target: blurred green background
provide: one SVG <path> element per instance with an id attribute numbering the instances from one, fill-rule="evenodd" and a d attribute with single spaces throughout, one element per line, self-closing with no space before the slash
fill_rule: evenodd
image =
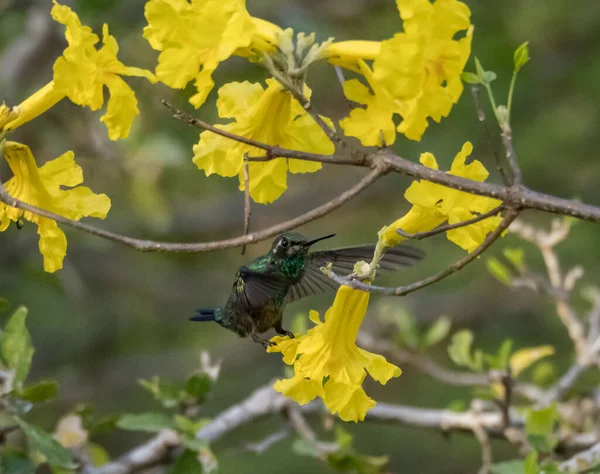
<path id="1" fill-rule="evenodd" d="M 193 324 L 186 321 L 196 307 L 218 305 L 226 300 L 236 268 L 267 250 L 269 241 L 250 246 L 244 257 L 238 249 L 205 254 L 145 254 L 63 227 L 70 241 L 64 269 L 54 274 L 43 273 L 35 226 L 28 224 L 21 230 L 12 227 L 0 236 L 0 295 L 30 308 L 29 324 L 37 350 L 32 378 L 55 377 L 62 383 L 59 399 L 33 414 L 46 428 L 78 402 L 94 403 L 100 413 L 135 412 L 158 407 L 136 382 L 154 374 L 177 381 L 197 367 L 201 349 L 222 360 L 222 375 L 212 399 L 201 410 L 209 417 L 249 394 L 251 390 L 282 374 L 280 356 L 265 354 L 261 347 L 211 324 Z M 597 1 L 509 0 L 503 2 L 469 1 L 475 30 L 473 50 L 486 68 L 498 72 L 495 88 L 498 102 L 503 102 L 512 69 L 512 50 L 529 39 L 532 59 L 520 76 L 513 104 L 515 144 L 527 185 L 541 191 L 600 205 L 598 153 L 600 113 L 600 19 Z M 93 224 L 135 237 L 178 242 L 200 242 L 240 235 L 243 223 L 243 194 L 237 190 L 237 179 L 204 176 L 191 161 L 193 144 L 198 140 L 198 131 L 172 119 L 158 99 L 163 96 L 191 112 L 186 101 L 192 91 L 175 91 L 134 78 L 127 81 L 136 91 L 141 112 L 128 141 L 110 142 L 97 114 L 66 101 L 14 134 L 13 139 L 29 144 L 40 164 L 72 149 L 84 170 L 85 184 L 112 197 L 112 209 L 106 221 Z M 507 290 L 486 272 L 483 258 L 461 273 L 402 300 L 374 295 L 366 327 L 375 332 L 383 330 L 376 313 L 379 304 L 403 305 L 424 325 L 443 314 L 453 317 L 454 327 L 473 328 L 478 345 L 493 350 L 508 336 L 520 347 L 541 344 L 555 344 L 557 373 L 571 363 L 572 347 L 549 302 L 524 291 Z M 0 0 L 0 95 L 14 105 L 52 78 L 52 64 L 65 46 L 62 27 L 50 20 L 51 0 Z M 399 31 L 401 24 L 393 0 L 248 0 L 249 13 L 300 31 L 317 32 L 317 39 L 384 39 Z M 391 454 L 390 472 L 439 473 L 474 472 L 481 462 L 477 442 L 465 435 L 442 436 L 438 433 L 405 426 L 382 426 L 367 422 L 343 426 L 356 436 L 357 448 L 371 455 Z M 408 210 L 402 193 L 411 181 L 392 174 L 332 214 L 298 230 L 311 236 L 337 232 L 333 246 L 375 242 L 377 230 Z M 492 156 L 477 118 L 468 88 L 449 118 L 430 127 L 420 144 L 399 138 L 393 149 L 414 161 L 424 150 L 433 152 L 444 170 L 467 139 L 475 143 L 474 157 L 484 162 L 497 182 Z M 292 454 L 290 440 L 283 441 L 263 455 L 235 453 L 246 442 L 259 440 L 283 422 L 275 417 L 240 429 L 214 445 L 223 473 L 280 472 L 328 471 L 322 463 Z M 106 21 L 121 45 L 120 59 L 126 64 L 154 69 L 157 55 L 142 37 L 144 1 L 137 0 L 83 0 L 68 2 L 97 33 Z M 328 166 L 315 175 L 290 175 L 288 191 L 274 205 L 252 207 L 252 229 L 259 229 L 297 215 L 320 204 L 354 184 L 366 170 Z M 408 368 L 385 387 L 366 382 L 366 391 L 379 401 L 442 408 L 455 400 L 469 401 L 471 392 L 442 385 Z M 587 283 L 598 281 L 599 228 L 585 222 L 574 226 L 570 240 L 559 248 L 565 266 L 584 265 Z M 349 112 L 331 66 L 321 65 L 312 70 L 309 80 L 319 111 L 337 120 Z M 380 280 L 384 284 L 405 284 L 438 270 L 461 255 L 458 249 L 441 236 L 420 243 L 429 257 L 416 268 Z M 264 80 L 264 70 L 235 57 L 220 66 L 215 76 L 218 85 L 231 80 Z M 120 432 L 97 440 L 116 455 L 145 438 Z M 288 308 L 288 317 L 314 309 L 324 314 L 333 295 L 305 300 Z M 216 123 L 216 87 L 205 106 L 194 114 Z M 511 235 L 491 249 L 489 255 L 499 254 L 502 246 L 520 243 Z M 536 251 L 524 245 L 531 266 L 541 268 Z M 546 226 L 549 216 L 527 213 L 526 219 Z M 509 446 L 497 445 L 497 458 L 516 455 Z M 443 344 L 434 356 L 447 365 Z M 0 162 L 0 175 L 5 181 L 10 171 Z M 503 153 L 497 136 L 494 146 Z"/>

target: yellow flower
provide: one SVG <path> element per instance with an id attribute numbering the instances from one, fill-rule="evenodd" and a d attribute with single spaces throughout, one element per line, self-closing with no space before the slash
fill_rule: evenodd
<path id="1" fill-rule="evenodd" d="M 154 75 L 147 70 L 126 66 L 117 59 L 118 47 L 116 39 L 108 33 L 108 25 L 103 25 L 103 46 L 98 51 L 95 46 L 100 38 L 88 27 L 82 25 L 77 15 L 68 7 L 59 4 L 54 0 L 54 6 L 51 13 L 54 20 L 66 26 L 65 35 L 69 45 L 63 52 L 63 56 L 57 59 L 54 66 L 54 85 L 57 92 L 65 95 L 76 104 L 89 107 L 93 110 L 99 110 L 104 104 L 104 85 L 109 89 L 110 97 L 106 112 L 101 119 L 107 126 L 110 139 L 128 138 L 134 117 L 138 115 L 137 100 L 133 91 L 121 77 L 122 75 L 144 77 L 152 83 L 156 82 Z"/>
<path id="2" fill-rule="evenodd" d="M 200 107 L 213 87 L 212 73 L 220 63 L 230 57 L 238 48 L 242 49 L 250 47 L 256 28 L 264 28 L 269 35 L 273 25 L 267 22 L 253 22 L 245 7 L 245 0 L 193 0 L 190 4 L 189 0 L 151 0 L 146 3 L 145 14 L 148 24 L 144 29 L 144 36 L 155 50 L 161 51 L 156 70 L 157 78 L 170 87 L 180 89 L 185 87 L 190 80 L 194 79 L 197 92 L 189 101 L 196 107 Z"/>
<path id="3" fill-rule="evenodd" d="M 330 48 L 333 62 L 355 70 L 365 76 L 372 92 L 362 91 L 363 98 L 360 102 L 366 105 L 366 110 L 358 113 L 354 111 L 343 126 L 347 134 L 358 137 L 364 145 L 373 145 L 372 127 L 361 132 L 361 125 L 368 116 L 374 123 L 390 125 L 394 114 L 399 114 L 403 119 L 396 130 L 410 139 L 419 141 L 428 126 L 428 117 L 438 122 L 449 114 L 452 107 L 458 100 L 463 90 L 460 75 L 470 54 L 473 27 L 469 24 L 470 11 L 466 5 L 456 0 L 438 0 L 433 4 L 428 0 L 396 0 L 405 31 L 381 43 L 378 50 L 374 46 L 361 48 L 357 54 L 364 54 L 363 59 L 372 59 L 375 52 L 372 70 L 364 63 L 357 69 L 351 66 L 359 63 L 354 55 L 340 46 Z M 464 37 L 457 40 L 454 35 L 464 31 Z M 384 133 L 391 135 L 390 131 L 385 128 Z"/>
<path id="4" fill-rule="evenodd" d="M 7 113 L 8 107 L 3 104 L 0 109 L 4 109 L 4 113 L 0 110 L 0 130 L 12 131 L 23 124 L 32 120 L 52 107 L 66 96 L 65 94 L 57 90 L 53 81 L 51 81 L 18 105 L 14 107 Z"/>
<path id="5" fill-rule="evenodd" d="M 9 195 L 24 202 L 61 215 L 73 220 L 78 220 L 86 216 L 105 218 L 110 208 L 110 199 L 104 194 L 96 195 L 87 187 L 77 186 L 83 182 L 82 169 L 74 162 L 74 153 L 70 151 L 38 168 L 31 151 L 28 146 L 14 142 L 5 142 L 4 156 L 14 175 L 4 185 Z M 22 218 L 38 225 L 38 232 L 40 236 L 39 247 L 44 259 L 44 269 L 48 272 L 54 272 L 62 268 L 62 262 L 66 254 L 67 244 L 66 237 L 55 221 L 0 203 L 0 231 L 6 230 L 12 221 L 17 222 Z M 72 189 L 63 190 L 62 185 Z"/>
<path id="6" fill-rule="evenodd" d="M 270 339 L 278 345 L 268 348 L 268 352 L 282 352 L 284 363 L 294 366 L 294 376 L 289 379 L 279 380 L 273 388 L 301 404 L 307 403 L 316 397 L 320 397 L 331 412 L 338 415 L 344 421 L 362 421 L 369 409 L 377 403 L 364 392 L 362 384 L 367 374 L 380 383 L 385 384 L 390 378 L 400 376 L 401 372 L 400 368 L 386 361 L 383 356 L 371 353 L 357 347 L 355 341 L 366 312 L 369 300 L 369 293 L 342 286 L 338 291 L 332 307 L 327 311 L 324 322 L 319 321 L 318 313 L 311 311 L 310 318 L 316 325 L 305 334 L 292 339 L 278 335 Z"/>
<path id="7" fill-rule="evenodd" d="M 374 81 L 372 72 L 363 60 L 357 60 L 358 71 L 367 79 L 370 89 L 356 79 L 345 81 L 343 88 L 345 96 L 350 100 L 365 106 L 354 108 L 348 117 L 340 121 L 340 125 L 346 135 L 355 137 L 360 139 L 362 144 L 366 146 L 380 146 L 393 144 L 396 136 L 396 126 L 393 120 L 393 114 L 397 111 L 392 97 Z"/>
<path id="8" fill-rule="evenodd" d="M 386 246 L 393 246 L 406 239 L 398 234 L 395 230 L 400 229 L 408 233 L 425 232 L 433 229 L 446 222 L 450 224 L 461 222 L 490 211 L 502 203 L 498 200 L 471 194 L 426 181 L 422 180 L 412 183 L 405 193 L 405 197 L 413 206 L 405 216 L 380 231 L 380 237 Z M 446 232 L 447 238 L 460 247 L 470 252 L 482 243 L 488 233 L 493 231 L 501 221 L 501 216 L 495 216 L 473 224 Z M 473 148 L 471 142 L 466 142 L 455 158 L 451 167 L 450 174 L 482 182 L 488 177 L 488 173 L 482 163 L 476 160 L 466 165 L 466 159 L 471 153 Z M 421 163 L 430 168 L 439 169 L 434 156 L 430 153 L 423 153 L 420 158 Z"/>
<path id="9" fill-rule="evenodd" d="M 259 83 L 239 82 L 229 83 L 220 88 L 217 105 L 220 117 L 236 119 L 227 125 L 216 125 L 220 129 L 268 144 L 281 146 L 290 149 L 325 154 L 332 154 L 335 148 L 322 130 L 291 95 L 283 89 L 279 83 L 271 79 L 267 81 L 266 91 Z M 239 175 L 240 189 L 244 189 L 243 157 L 246 152 L 250 156 L 264 155 L 264 151 L 215 134 L 209 131 L 200 133 L 200 141 L 194 148 L 194 161 L 199 169 L 204 170 L 207 176 L 214 173 L 229 177 Z M 249 162 L 249 174 L 250 194 L 255 201 L 261 203 L 269 203 L 280 197 L 287 187 L 287 172 L 298 173 L 315 172 L 321 168 L 321 164 L 292 159 L 279 158 L 264 162 Z M 310 90 L 306 89 L 305 94 L 310 96 Z"/>

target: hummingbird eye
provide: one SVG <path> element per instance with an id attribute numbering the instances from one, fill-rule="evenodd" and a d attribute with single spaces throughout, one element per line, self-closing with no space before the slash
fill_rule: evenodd
<path id="1" fill-rule="evenodd" d="M 283 248 L 287 248 L 289 244 L 288 240 L 286 239 L 282 239 L 280 243 Z"/>

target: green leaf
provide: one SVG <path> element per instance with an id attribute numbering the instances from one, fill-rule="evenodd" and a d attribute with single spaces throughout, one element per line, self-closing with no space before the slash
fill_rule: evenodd
<path id="1" fill-rule="evenodd" d="M 352 435 L 343 429 L 340 425 L 336 425 L 335 430 L 335 436 L 336 442 L 340 449 L 345 449 L 351 447 L 353 439 Z"/>
<path id="2" fill-rule="evenodd" d="M 556 403 L 550 406 L 539 410 L 531 410 L 526 417 L 525 428 L 528 441 L 537 451 L 546 452 L 551 452 L 556 445 L 558 441 L 557 437 L 554 433 L 554 426 L 558 417 Z"/>
<path id="3" fill-rule="evenodd" d="M 196 453 L 204 449 L 208 448 L 209 444 L 206 440 L 197 438 L 193 436 L 183 435 L 185 436 L 181 436 L 181 444 L 186 448 Z"/>
<path id="4" fill-rule="evenodd" d="M 471 84 L 480 84 L 482 83 L 481 79 L 477 74 L 470 72 L 464 71 L 461 75 L 461 80 L 466 83 Z"/>
<path id="5" fill-rule="evenodd" d="M 498 78 L 495 72 L 491 71 L 485 71 L 483 75 L 483 82 L 489 84 Z"/>
<path id="6" fill-rule="evenodd" d="M 530 59 L 528 47 L 529 42 L 527 41 L 522 44 L 515 50 L 514 55 L 514 71 L 519 72 L 520 70 Z"/>
<path id="7" fill-rule="evenodd" d="M 30 335 L 25 325 L 27 309 L 21 305 L 13 314 L 4 328 L 0 349 L 1 356 L 10 369 L 14 370 L 15 374 L 15 382 L 16 386 L 20 386 L 26 378 L 29 372 L 34 351 Z"/>
<path id="8" fill-rule="evenodd" d="M 17 417 L 14 419 L 18 423 L 28 440 L 31 449 L 38 451 L 45 457 L 49 465 L 67 469 L 74 469 L 78 465 L 74 463 L 70 452 L 60 444 L 48 433 L 39 427 L 32 425 Z"/>
<path id="9" fill-rule="evenodd" d="M 318 445 L 314 442 L 302 438 L 298 438 L 293 442 L 292 447 L 293 452 L 298 455 L 303 456 L 316 457 L 320 455 L 320 451 Z"/>
<path id="10" fill-rule="evenodd" d="M 143 379 L 139 380 L 139 384 L 154 395 L 155 399 L 161 403 L 166 408 L 173 408 L 177 406 L 182 399 L 182 390 L 174 384 L 161 381 L 158 376 L 154 376 L 151 380 L 145 380 Z"/>
<path id="11" fill-rule="evenodd" d="M 519 271 L 523 271 L 525 266 L 524 263 L 524 250 L 521 248 L 504 248 L 503 252 L 504 257 Z"/>
<path id="12" fill-rule="evenodd" d="M 205 401 L 207 395 L 210 393 L 213 387 L 213 381 L 208 374 L 202 373 L 192 375 L 186 382 L 185 391 L 199 402 Z"/>
<path id="13" fill-rule="evenodd" d="M 202 466 L 198 460 L 196 455 L 193 451 L 186 450 L 177 458 L 175 462 L 171 468 L 168 472 L 170 474 L 199 474 L 203 472 Z"/>
<path id="14" fill-rule="evenodd" d="M 496 257 L 491 257 L 486 260 L 486 266 L 489 272 L 501 283 L 505 285 L 510 287 L 512 284 L 512 277 L 509 269 L 501 263 Z"/>
<path id="15" fill-rule="evenodd" d="M 135 431 L 156 432 L 165 429 L 172 429 L 176 428 L 176 424 L 172 418 L 165 414 L 148 412 L 150 413 L 136 414 L 125 414 L 117 421 L 117 427 L 121 429 Z"/>
<path id="16" fill-rule="evenodd" d="M 449 333 L 451 326 L 451 320 L 446 316 L 442 316 L 433 323 L 425 334 L 423 340 L 423 346 L 428 347 L 432 346 L 438 343 L 444 339 Z"/>
<path id="17" fill-rule="evenodd" d="M 526 458 L 524 464 L 524 474 L 538 474 L 537 457 L 538 457 L 536 451 L 532 451 Z"/>
<path id="18" fill-rule="evenodd" d="M 36 384 L 27 386 L 17 392 L 19 397 L 24 400 L 35 403 L 45 402 L 55 398 L 58 391 L 58 382 L 51 380 L 43 381 Z"/>
<path id="19" fill-rule="evenodd" d="M 182 415 L 176 414 L 174 420 L 179 431 L 181 431 L 193 435 L 210 421 L 210 419 L 206 418 L 201 419 L 197 421 L 193 421 Z"/>
<path id="20" fill-rule="evenodd" d="M 473 340 L 473 334 L 468 330 L 462 330 L 453 335 L 451 343 L 448 348 L 448 352 L 449 356 L 454 363 L 460 366 L 465 366 L 470 368 L 475 371 L 481 371 L 483 368 L 483 354 L 479 350 L 474 353 L 474 355 L 471 355 L 471 347 Z"/>
<path id="21" fill-rule="evenodd" d="M 512 350 L 513 340 L 507 339 L 502 343 L 495 356 L 486 355 L 485 359 L 488 363 L 490 368 L 495 369 L 502 370 L 506 370 L 509 366 L 509 358 Z"/>
<path id="22" fill-rule="evenodd" d="M 110 460 L 109 454 L 105 448 L 95 443 L 90 443 L 88 442 L 86 446 L 91 463 L 94 467 L 99 467 L 107 464 Z"/>
<path id="23" fill-rule="evenodd" d="M 393 323 L 398 328 L 397 337 L 398 343 L 402 346 L 407 346 L 413 348 L 419 347 L 420 335 L 413 317 L 403 308 L 392 308 L 392 311 L 386 315 L 384 319 Z"/>
<path id="24" fill-rule="evenodd" d="M 8 300 L 4 298 L 0 297 L 0 312 L 4 312 L 7 311 L 10 306 L 10 304 Z"/>
<path id="25" fill-rule="evenodd" d="M 485 71 L 477 57 L 476 56 L 474 60 L 475 62 L 476 72 L 481 81 L 482 82 L 483 82 L 483 78 L 485 73 Z"/>
<path id="26" fill-rule="evenodd" d="M 492 474 L 525 474 L 525 464 L 523 460 L 512 460 L 492 465 L 491 470 Z"/>
<path id="27" fill-rule="evenodd" d="M 0 473 L 5 474 L 31 474 L 35 472 L 35 466 L 29 458 L 24 453 L 3 453 L 0 456 Z"/>

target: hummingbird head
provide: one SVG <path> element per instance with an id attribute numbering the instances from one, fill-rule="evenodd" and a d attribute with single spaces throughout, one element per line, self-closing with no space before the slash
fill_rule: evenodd
<path id="1" fill-rule="evenodd" d="M 285 233 L 278 236 L 274 241 L 271 248 L 270 253 L 279 258 L 284 258 L 299 254 L 306 254 L 310 246 L 322 240 L 330 238 L 337 234 L 332 234 L 322 237 L 310 240 L 309 240 L 303 235 L 296 233 Z"/>

